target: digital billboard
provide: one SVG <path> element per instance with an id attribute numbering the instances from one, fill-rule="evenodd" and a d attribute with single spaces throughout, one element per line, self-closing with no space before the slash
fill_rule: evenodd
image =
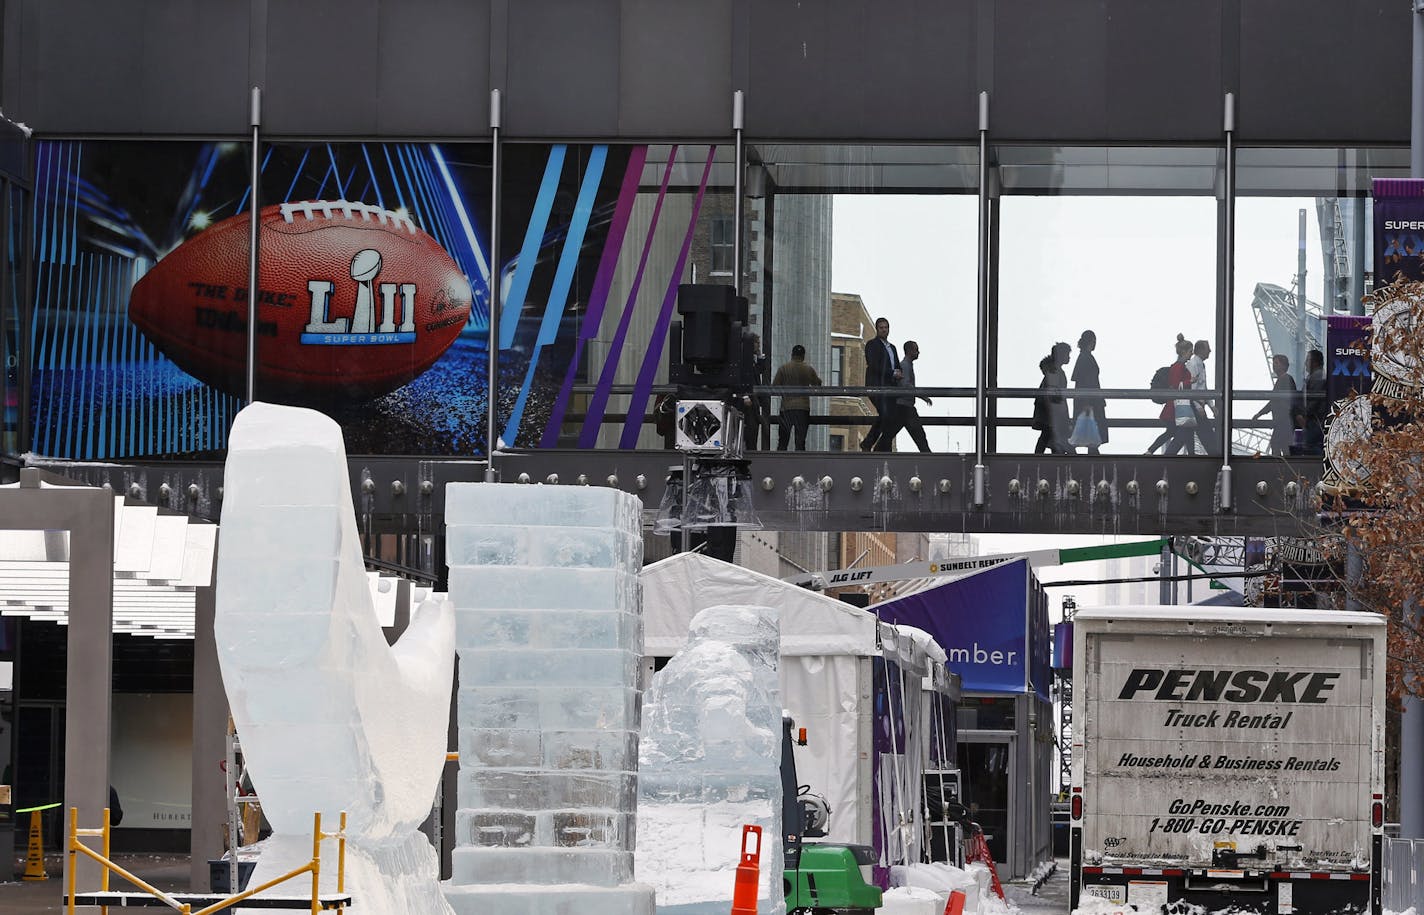
<path id="1" fill-rule="evenodd" d="M 491 253 L 492 148 L 487 143 L 352 143 L 271 144 L 260 148 L 255 398 L 318 408 L 342 424 L 348 453 L 469 456 L 484 453 L 491 302 L 499 289 L 498 435 L 511 447 L 639 442 L 653 385 L 666 379 L 663 346 L 678 284 L 695 271 L 695 240 L 708 235 L 703 209 L 718 147 L 509 143 L 500 155 L 500 257 Z M 251 221 L 251 146 L 235 143 L 52 140 L 37 143 L 33 261 L 32 452 L 69 459 L 221 455 L 232 418 L 246 399 Z"/>

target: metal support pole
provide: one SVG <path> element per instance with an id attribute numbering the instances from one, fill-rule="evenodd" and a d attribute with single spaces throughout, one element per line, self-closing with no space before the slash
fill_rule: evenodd
<path id="1" fill-rule="evenodd" d="M 1170 547 L 1170 540 L 1163 539 L 1158 570 L 1160 579 L 1159 586 L 1159 604 L 1168 605 L 1172 603 L 1172 582 L 1169 577 L 1172 564 L 1172 553 Z"/>
<path id="2" fill-rule="evenodd" d="M 499 242 L 501 213 L 500 200 L 501 173 L 500 168 L 501 93 L 499 89 L 492 89 L 490 99 L 490 123 L 492 138 L 490 264 L 487 366 L 487 413 L 485 482 L 499 482 L 499 475 L 494 461 L 499 442 L 497 405 L 498 397 L 499 312 L 501 301 L 500 253 Z"/>
<path id="3" fill-rule="evenodd" d="M 1307 315 L 1306 279 L 1307 273 L 1307 210 L 1301 207 L 1298 212 L 1298 267 L 1296 279 L 1297 328 L 1295 346 L 1290 356 L 1298 374 L 1302 371 L 1305 362 Z"/>
<path id="4" fill-rule="evenodd" d="M 1411 113 L 1411 177 L 1424 179 L 1424 0 L 1411 0 L 1412 36 Z"/>
<path id="5" fill-rule="evenodd" d="M 1220 437 L 1223 462 L 1220 477 L 1220 509 L 1224 512 L 1232 510 L 1231 460 L 1234 383 L 1234 265 L 1236 188 L 1235 183 L 1236 155 L 1235 137 L 1236 117 L 1234 93 L 1226 93 L 1224 106 L 1225 162 L 1224 190 L 1225 194 L 1225 222 L 1223 234 L 1223 301 L 1224 324 L 1222 331 L 1222 352 L 1219 358 L 1222 369 L 1223 391 Z"/>
<path id="6" fill-rule="evenodd" d="M 231 895 L 239 892 L 240 872 L 238 850 L 242 844 L 239 834 L 239 820 L 238 799 L 239 783 L 237 775 L 237 739 L 230 716 L 227 723 L 224 768 L 225 802 L 227 811 L 228 853 L 227 857 L 228 879 L 228 891 Z"/>
<path id="7" fill-rule="evenodd" d="M 976 415 L 975 436 L 976 458 L 973 477 L 973 503 L 976 508 L 982 508 L 986 502 L 985 457 L 985 431 L 987 372 L 989 275 L 988 271 L 989 241 L 988 137 L 989 121 L 989 93 L 982 90 L 979 95 L 979 164 L 977 270 L 976 371 Z"/>
<path id="8" fill-rule="evenodd" d="M 245 391 L 247 404 L 256 401 L 256 373 L 258 322 L 259 276 L 260 180 L 261 170 L 260 143 L 261 109 L 261 88 L 252 87 L 250 99 L 251 158 L 249 212 L 250 232 L 247 319 L 246 382 Z"/>
<path id="9" fill-rule="evenodd" d="M 1424 701 L 1412 696 L 1404 698 L 1401 720 L 1399 794 L 1400 837 L 1414 839 L 1424 837 L 1424 767 L 1421 763 L 1419 750 L 1424 747 Z M 1419 618 L 1418 609 L 1412 600 L 1407 600 L 1403 609 L 1405 618 L 1414 620 L 1417 626 Z"/>
<path id="10" fill-rule="evenodd" d="M 1358 197 L 1353 200 L 1354 219 L 1353 224 L 1351 287 L 1349 314 L 1364 316 L 1365 274 L 1372 259 L 1372 252 L 1366 252 L 1366 198 Z M 1304 378 L 1303 363 L 1296 373 Z M 1324 339 L 1324 320 L 1321 321 L 1321 338 Z"/>
<path id="11" fill-rule="evenodd" d="M 1424 838 L 1424 720 L 1424 701 L 1406 695 L 1401 720 L 1399 790 L 1399 817 L 1401 838 Z M 1424 178 L 1424 0 L 1411 0 L 1412 38 L 1410 175 L 1414 178 Z M 1403 609 L 1411 617 L 1415 609 L 1411 601 Z M 1376 277 L 1377 285 L 1387 278 Z"/>
<path id="12" fill-rule="evenodd" d="M 742 89 L 733 92 L 732 126 L 734 133 L 734 233 L 733 246 L 734 288 L 740 295 L 740 288 L 743 277 L 744 187 L 744 97 Z M 769 335 L 764 343 L 763 352 L 770 352 L 771 341 Z"/>

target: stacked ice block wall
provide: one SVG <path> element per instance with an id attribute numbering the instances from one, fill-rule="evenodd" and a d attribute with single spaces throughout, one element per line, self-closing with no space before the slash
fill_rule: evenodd
<path id="1" fill-rule="evenodd" d="M 445 493 L 450 594 L 457 616 L 459 768 L 455 850 L 446 895 L 458 915 L 581 913 L 652 914 L 653 890 L 633 882 L 640 695 L 637 687 L 642 645 L 639 573 L 642 554 L 640 504 L 636 497 L 610 489 L 473 483 L 450 485 Z"/>

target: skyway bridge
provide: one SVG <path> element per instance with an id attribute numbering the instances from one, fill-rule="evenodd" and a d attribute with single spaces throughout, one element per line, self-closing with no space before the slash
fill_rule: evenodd
<path id="1" fill-rule="evenodd" d="M 753 452 L 749 458 L 751 501 L 762 529 L 794 531 L 895 531 L 1123 535 L 1198 535 L 1218 537 L 1284 537 L 1309 535 L 1314 524 L 1313 493 L 1322 473 L 1320 458 L 1232 457 L 1225 490 L 1222 457 L 1176 456 L 985 454 L 983 502 L 975 501 L 975 454 Z M 365 534 L 428 535 L 443 530 L 445 489 L 449 483 L 484 481 L 487 463 L 480 459 L 357 456 L 348 459 L 353 503 Z M 589 451 L 542 449 L 496 456 L 498 478 L 514 485 L 607 485 L 638 495 L 650 520 L 662 501 L 670 472 L 682 468 L 681 455 L 671 451 Z M 29 458 L 30 465 L 91 485 L 107 485 L 130 500 L 217 522 L 222 507 L 222 463 L 166 461 L 97 464 Z"/>

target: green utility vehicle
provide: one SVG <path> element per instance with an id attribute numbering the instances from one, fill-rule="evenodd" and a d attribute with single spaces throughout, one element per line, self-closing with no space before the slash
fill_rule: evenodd
<path id="1" fill-rule="evenodd" d="M 829 812 L 823 801 L 804 792 L 798 782 L 793 751 L 793 720 L 784 716 L 781 767 L 783 798 L 783 823 L 784 883 L 788 915 L 870 915 L 882 905 L 882 891 L 871 882 L 871 870 L 876 858 L 871 846 L 808 842 L 804 839 L 824 837 Z"/>

